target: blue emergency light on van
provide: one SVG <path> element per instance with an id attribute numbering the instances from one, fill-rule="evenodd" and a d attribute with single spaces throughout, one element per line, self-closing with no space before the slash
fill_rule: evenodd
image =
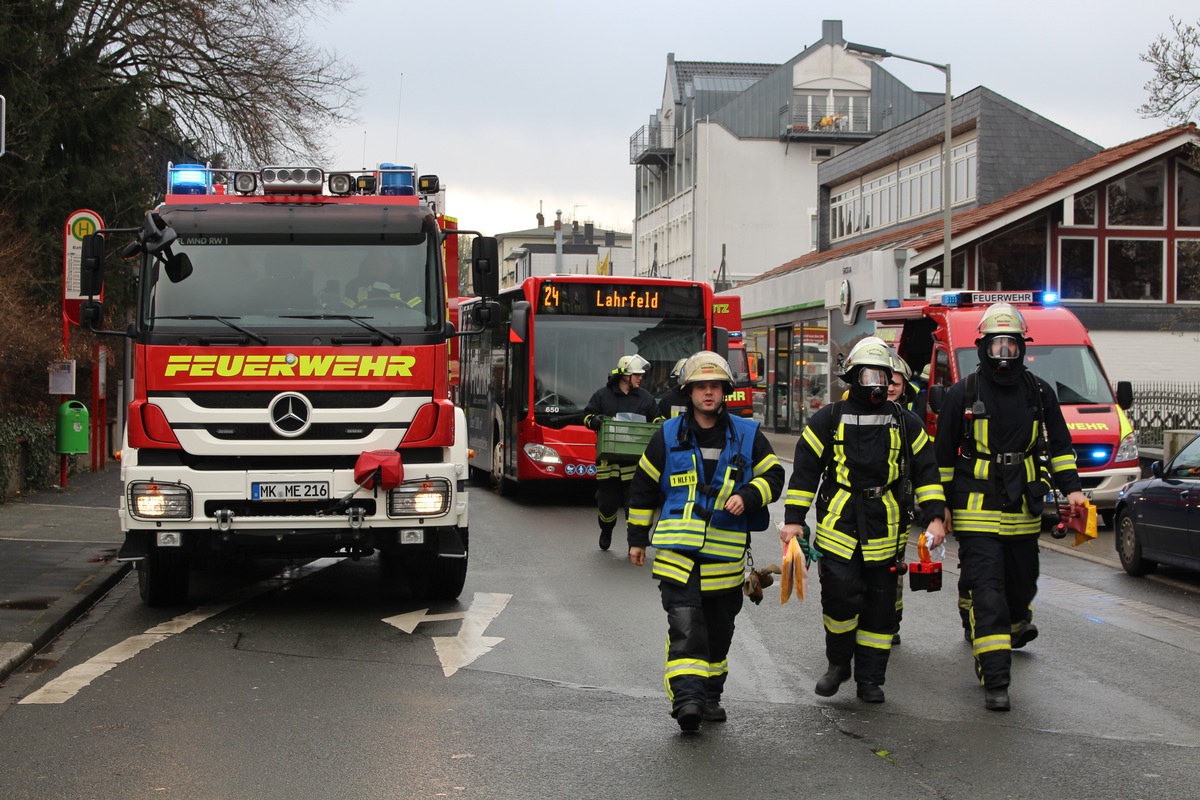
<path id="1" fill-rule="evenodd" d="M 1051 291 L 1046 291 L 1041 294 L 1041 301 L 1043 305 L 1054 305 L 1058 303 L 1059 299 L 1058 293 Z"/>
<path id="2" fill-rule="evenodd" d="M 380 169 L 381 185 L 380 194 L 387 196 L 412 196 L 416 194 L 415 179 L 415 169 L 410 166 L 387 163 L 380 163 Z"/>
<path id="3" fill-rule="evenodd" d="M 169 193 L 185 195 L 204 195 L 209 193 L 209 173 L 205 166 L 196 164 L 181 164 L 173 166 L 169 169 Z"/>

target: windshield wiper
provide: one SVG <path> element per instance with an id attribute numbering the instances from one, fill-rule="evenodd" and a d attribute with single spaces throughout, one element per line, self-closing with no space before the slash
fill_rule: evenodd
<path id="1" fill-rule="evenodd" d="M 261 335 L 246 329 L 230 321 L 230 319 L 225 317 L 214 315 L 176 315 L 172 316 L 158 316 L 154 319 L 161 320 L 213 320 L 218 321 L 231 328 L 263 345 L 268 344 L 268 339 Z M 235 319 L 240 319 L 240 317 L 235 317 Z"/>
<path id="2" fill-rule="evenodd" d="M 364 317 L 349 315 L 327 314 L 317 314 L 313 315 L 285 315 L 280 318 L 286 318 L 320 320 L 342 320 L 349 321 L 386 339 L 395 345 L 400 345 L 401 341 L 400 337 L 395 336 L 384 331 L 370 324 L 363 321 Z"/>

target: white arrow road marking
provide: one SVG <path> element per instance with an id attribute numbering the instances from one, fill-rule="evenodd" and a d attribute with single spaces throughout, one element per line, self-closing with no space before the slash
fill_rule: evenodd
<path id="1" fill-rule="evenodd" d="M 465 618 L 467 611 L 450 612 L 439 614 L 428 614 L 428 609 L 419 609 L 419 610 L 396 615 L 382 620 L 383 622 L 393 625 L 408 634 L 412 634 L 420 623 Z"/>
<path id="2" fill-rule="evenodd" d="M 448 677 L 487 653 L 502 641 L 503 637 L 491 637 L 483 635 L 487 627 L 501 612 L 513 596 L 509 594 L 479 592 L 475 594 L 470 607 L 465 611 L 430 614 L 424 609 L 394 616 L 381 620 L 411 634 L 421 622 L 456 619 L 464 619 L 459 631 L 455 637 L 432 637 L 435 649 L 443 668 L 444 675 Z"/>
<path id="3" fill-rule="evenodd" d="M 338 557 L 319 559 L 301 567 L 289 567 L 279 574 L 233 593 L 225 602 L 200 607 L 158 625 L 139 635 L 133 636 L 93 657 L 87 661 L 70 669 L 35 692 L 20 700 L 18 704 L 59 704 L 64 703 L 97 678 L 144 650 L 176 633 L 182 632 L 240 603 L 279 588 L 284 585 L 308 576 L 345 559 Z"/>

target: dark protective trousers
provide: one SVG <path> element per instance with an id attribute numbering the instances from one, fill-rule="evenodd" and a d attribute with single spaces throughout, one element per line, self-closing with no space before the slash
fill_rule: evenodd
<path id="1" fill-rule="evenodd" d="M 822 610 L 825 629 L 826 653 L 830 663 L 840 666 L 853 666 L 855 681 L 883 685 L 895 624 L 895 611 L 897 595 L 896 576 L 892 569 L 893 561 L 864 563 L 860 550 L 856 550 L 853 560 L 848 562 L 826 557 L 819 562 Z"/>
<path id="2" fill-rule="evenodd" d="M 685 703 L 696 702 L 702 706 L 720 699 L 728 676 L 728 655 L 735 628 L 735 618 L 742 608 L 744 596 L 740 588 L 709 592 L 700 592 L 700 566 L 697 562 L 686 586 L 667 581 L 660 581 L 660 594 L 668 622 L 668 639 L 664 681 L 674 715 Z"/>
<path id="3" fill-rule="evenodd" d="M 959 553 L 962 587 L 969 594 L 971 633 L 976 673 L 986 688 L 1004 688 L 1010 684 L 1011 652 L 1011 636 L 1014 625 L 1026 619 L 1036 591 L 1039 573 L 1038 536 L 1000 536 L 984 534 L 964 534 L 959 536 Z"/>
<path id="4" fill-rule="evenodd" d="M 598 519 L 601 532 L 611 534 L 615 527 L 620 510 L 628 508 L 628 501 L 632 480 L 624 481 L 618 477 L 597 479 L 596 499 L 598 511 Z"/>

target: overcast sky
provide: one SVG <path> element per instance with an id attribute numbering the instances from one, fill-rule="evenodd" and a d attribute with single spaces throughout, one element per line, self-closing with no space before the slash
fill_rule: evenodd
<path id="1" fill-rule="evenodd" d="M 437 173 L 447 187 L 447 211 L 464 226 L 490 234 L 533 227 L 540 207 L 550 223 L 556 210 L 604 228 L 632 231 L 634 167 L 629 163 L 629 139 L 660 106 L 668 52 L 681 61 L 736 61 L 781 64 L 820 39 L 823 19 L 842 19 L 844 38 L 950 66 L 955 97 L 982 85 L 1106 148 L 1160 130 L 1164 122 L 1141 119 L 1136 112 L 1153 71 L 1138 59 L 1158 34 L 1169 34 L 1171 14 L 1194 23 L 1199 15 L 1192 4 L 1157 0 L 1051 0 L 882 2 L 826 3 L 692 0 L 688 3 L 654 3 L 614 0 L 604 3 L 558 3 L 517 0 L 452 0 L 436 3 L 407 0 L 348 0 L 339 12 L 327 15 L 310 29 L 315 37 L 361 69 L 365 92 L 357 112 L 362 121 L 337 132 L 332 141 L 332 168 L 357 168 L 389 161 L 416 165 L 422 173 Z M 930 67 L 889 59 L 883 66 L 917 91 L 944 92 L 943 73 Z"/>

